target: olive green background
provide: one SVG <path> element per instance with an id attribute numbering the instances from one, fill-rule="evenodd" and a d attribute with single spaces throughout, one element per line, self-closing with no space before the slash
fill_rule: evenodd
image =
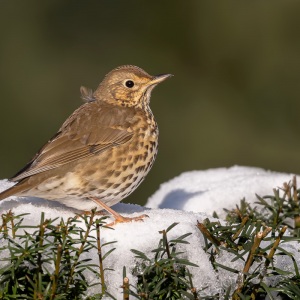
<path id="1" fill-rule="evenodd" d="M 237 165 L 255 166 L 285 172 L 300 173 L 299 154 L 299 120 L 300 46 L 300 1 L 171 1 L 64 1 L 60 0 L 42 1 L 27 1 L 1 0 L 0 5 L 0 87 L 1 95 L 0 124 L 1 132 L 0 163 L 0 178 L 7 178 L 15 174 L 57 130 L 65 119 L 81 104 L 79 88 L 82 84 L 95 89 L 105 74 L 113 68 L 123 64 L 136 64 L 151 74 L 170 73 L 176 75 L 155 89 L 152 95 L 151 106 L 160 128 L 160 147 L 157 161 L 142 186 L 125 201 L 144 204 L 149 196 L 158 188 L 159 184 L 185 171 Z"/>

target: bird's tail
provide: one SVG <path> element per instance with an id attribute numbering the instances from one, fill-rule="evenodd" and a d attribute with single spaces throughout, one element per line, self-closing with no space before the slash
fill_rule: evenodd
<path id="1" fill-rule="evenodd" d="M 25 185 L 20 182 L 13 186 L 5 190 L 0 193 L 0 201 L 5 199 L 11 196 L 16 195 L 25 190 L 24 186 Z"/>

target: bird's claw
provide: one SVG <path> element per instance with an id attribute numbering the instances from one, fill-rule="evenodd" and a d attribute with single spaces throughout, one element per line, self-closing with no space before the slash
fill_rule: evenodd
<path id="1" fill-rule="evenodd" d="M 145 214 L 135 217 L 127 217 L 121 216 L 115 219 L 115 221 L 105 225 L 105 226 L 110 227 L 111 227 L 119 223 L 128 223 L 134 221 L 143 221 L 141 222 L 145 221 L 142 219 L 147 218 L 149 218 L 149 216 Z"/>

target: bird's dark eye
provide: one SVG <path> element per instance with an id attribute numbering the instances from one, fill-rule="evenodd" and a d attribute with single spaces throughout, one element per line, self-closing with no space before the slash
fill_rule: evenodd
<path id="1" fill-rule="evenodd" d="M 126 87 L 131 88 L 134 86 L 134 82 L 131 80 L 127 80 L 125 83 Z"/>

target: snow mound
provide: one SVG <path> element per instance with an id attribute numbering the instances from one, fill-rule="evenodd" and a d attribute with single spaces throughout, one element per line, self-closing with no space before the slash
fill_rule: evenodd
<path id="1" fill-rule="evenodd" d="M 283 182 L 289 182 L 293 175 L 266 171 L 262 169 L 236 166 L 228 169 L 224 168 L 187 172 L 161 185 L 158 191 L 149 199 L 145 208 L 137 205 L 119 203 L 113 208 L 125 216 L 135 216 L 145 213 L 150 217 L 141 222 L 126 223 L 115 225 L 114 230 L 102 229 L 101 234 L 101 244 L 116 241 L 118 242 L 106 247 L 104 251 L 109 251 L 111 247 L 117 248 L 104 261 L 104 267 L 114 271 L 106 271 L 105 275 L 108 291 L 118 299 L 123 299 L 121 286 L 124 265 L 131 284 L 135 285 L 135 279 L 131 274 L 138 261 L 129 249 L 135 249 L 143 252 L 150 258 L 155 255 L 150 251 L 156 248 L 161 237 L 160 231 L 167 228 L 174 222 L 180 223 L 167 234 L 170 239 L 176 238 L 187 233 L 193 233 L 186 240 L 190 243 L 181 245 L 179 250 L 183 252 L 182 256 L 199 267 L 188 267 L 192 274 L 194 286 L 198 289 L 206 287 L 205 293 L 212 296 L 230 283 L 234 288 L 236 279 L 229 271 L 222 270 L 217 274 L 213 269 L 209 260 L 209 255 L 203 251 L 204 241 L 202 235 L 196 226 L 197 221 L 201 222 L 208 217 L 213 220 L 211 216 L 214 211 L 223 216 L 223 208 L 234 208 L 244 196 L 249 203 L 256 200 L 255 193 L 261 195 L 272 194 L 272 188 L 282 187 Z M 11 208 L 15 214 L 31 213 L 24 217 L 23 225 L 34 225 L 39 224 L 41 213 L 45 211 L 45 219 L 60 217 L 65 219 L 74 216 L 74 210 L 66 207 L 54 201 L 28 197 L 24 198 L 11 197 L 0 202 L 0 212 L 4 213 Z M 219 262 L 241 271 L 244 264 L 242 260 L 232 261 L 232 254 L 224 252 L 219 258 Z M 275 262 L 276 266 L 291 272 L 293 264 L 291 258 L 278 256 Z M 300 256 L 297 242 L 292 242 L 281 245 L 287 250 L 295 255 L 295 259 L 300 263 Z M 98 256 L 96 251 L 91 251 L 87 257 L 92 259 L 92 263 L 98 264 Z M 3 179 L 0 183 L 0 191 L 5 189 L 13 184 Z M 91 294 L 100 292 L 100 286 L 95 286 L 88 289 Z M 90 283 L 94 283 L 96 279 L 92 275 L 89 279 Z M 3 267 L 4 262 L 0 262 L 0 268 Z"/>
<path id="2" fill-rule="evenodd" d="M 288 182 L 292 179 L 293 174 L 280 173 L 268 171 L 258 168 L 236 166 L 229 168 L 223 168 L 211 169 L 203 171 L 192 171 L 183 173 L 167 182 L 162 184 L 158 190 L 149 199 L 145 206 L 151 208 L 169 208 L 197 212 L 204 212 L 211 215 L 215 210 L 221 218 L 225 215 L 223 208 L 233 208 L 239 203 L 241 199 L 246 198 L 247 202 L 254 203 L 257 199 L 255 194 L 262 196 L 273 194 L 272 192 L 273 188 L 282 187 L 283 182 Z M 297 180 L 300 181 L 298 176 Z"/>

